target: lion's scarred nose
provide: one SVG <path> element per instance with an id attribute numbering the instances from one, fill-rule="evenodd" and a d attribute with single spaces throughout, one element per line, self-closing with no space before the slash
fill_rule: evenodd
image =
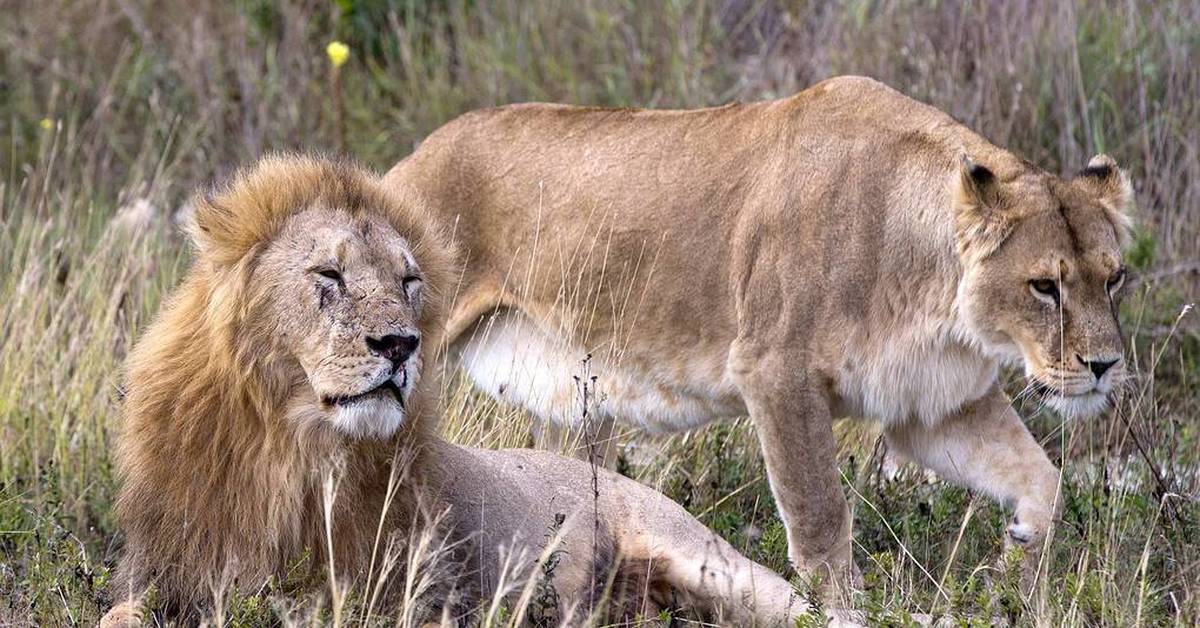
<path id="1" fill-rule="evenodd" d="M 420 338 L 417 334 L 401 333 L 399 334 L 390 334 L 379 337 L 367 337 L 366 342 L 371 352 L 392 362 L 394 368 L 399 368 L 416 350 L 419 345 Z"/>

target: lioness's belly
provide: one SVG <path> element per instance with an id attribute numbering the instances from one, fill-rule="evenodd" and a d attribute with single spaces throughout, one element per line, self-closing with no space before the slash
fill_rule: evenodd
<path id="1" fill-rule="evenodd" d="M 549 333 L 519 313 L 508 311 L 481 322 L 473 333 L 464 336 L 454 347 L 457 360 L 474 384 L 497 399 L 523 407 L 541 419 L 564 425 L 576 425 L 583 417 L 585 395 L 591 414 L 656 432 L 693 429 L 716 418 L 745 415 L 746 411 L 721 359 L 679 355 L 650 361 L 630 353 L 614 355 L 607 351 L 594 351 L 589 359 L 589 350 Z"/>

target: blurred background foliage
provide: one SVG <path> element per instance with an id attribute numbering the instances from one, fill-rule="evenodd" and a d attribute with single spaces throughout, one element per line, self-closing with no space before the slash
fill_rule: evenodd
<path id="1" fill-rule="evenodd" d="M 110 0 L 4 0 L 0 53 L 0 131 L 12 139 L 0 158 L 6 172 L 37 160 L 44 117 L 64 125 L 66 140 L 97 149 L 94 167 L 118 177 L 138 168 L 134 160 L 147 138 L 169 146 L 170 160 L 201 182 L 270 149 L 336 147 L 325 42 L 346 41 L 354 52 L 343 72 L 349 153 L 383 169 L 407 153 L 429 131 L 465 110 L 504 103 L 537 100 L 615 106 L 692 107 L 785 96 L 830 75 L 865 74 L 941 108 L 994 141 L 1055 172 L 1074 173 L 1096 152 L 1111 152 L 1135 177 L 1145 227 L 1155 232 L 1162 255 L 1177 256 L 1200 239 L 1197 166 L 1200 9 L 1194 1 L 1074 3 L 1027 0 L 1008 2 L 685 0 L 645 3 L 628 0 L 584 0 L 576 2 L 361 0 L 316 1 Z"/>

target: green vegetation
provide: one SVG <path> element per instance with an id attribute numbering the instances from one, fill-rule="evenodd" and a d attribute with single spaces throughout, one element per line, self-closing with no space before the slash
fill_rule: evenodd
<path id="1" fill-rule="evenodd" d="M 858 601 L 875 623 L 904 624 L 913 612 L 950 616 L 954 625 L 1197 625 L 1200 617 L 1200 321 L 1184 309 L 1200 293 L 1200 4 L 1193 0 L 1146 3 L 1008 3 L 880 2 L 803 3 L 790 13 L 773 0 L 517 2 L 339 0 L 334 3 L 18 0 L 4 3 L 0 25 L 0 469 L 0 625 L 93 625 L 108 604 L 106 585 L 121 544 L 110 512 L 115 485 L 110 462 L 123 357 L 187 262 L 187 246 L 177 227 L 192 192 L 266 151 L 294 148 L 345 151 L 383 171 L 428 133 L 463 110 L 515 101 L 544 100 L 619 106 L 690 107 L 785 95 L 828 75 L 864 73 L 942 108 L 990 138 L 1053 171 L 1077 171 L 1093 153 L 1106 151 L 1129 169 L 1138 192 L 1139 234 L 1128 258 L 1139 276 L 1122 309 L 1135 377 L 1113 413 L 1087 424 L 1065 423 L 1030 401 L 1020 408 L 1064 473 L 1066 508 L 1055 538 L 1048 580 L 1027 600 L 999 570 L 1004 511 L 983 498 L 906 469 L 890 474 L 883 446 L 868 426 L 849 424 L 843 430 L 845 487 L 855 509 L 857 558 L 869 586 Z M 787 548 L 750 425 L 743 420 L 648 443 L 652 455 L 629 456 L 624 471 L 666 492 L 753 558 L 783 572 Z M 458 441 L 491 446 L 525 444 L 527 419 L 455 385 L 449 392 L 446 433 Z M 226 600 L 228 624 L 253 626 L 331 621 L 327 599 L 266 593 Z M 335 39 L 349 43 L 350 55 L 334 80 L 325 45 Z M 505 624 L 515 613 L 498 607 L 490 623 Z"/>

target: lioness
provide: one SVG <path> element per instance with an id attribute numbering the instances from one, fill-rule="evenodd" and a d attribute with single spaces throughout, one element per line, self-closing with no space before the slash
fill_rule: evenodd
<path id="1" fill-rule="evenodd" d="M 953 482 L 984 492 L 1014 510 L 1006 540 L 1037 551 L 1057 513 L 1058 473 L 1015 413 L 997 381 L 998 365 L 1022 362 L 1031 387 L 1064 415 L 1087 416 L 1101 411 L 1124 371 L 1116 302 L 1125 275 L 1120 252 L 1129 237 L 1130 182 L 1108 156 L 1096 156 L 1077 177 L 1065 181 L 992 144 L 946 115 L 870 79 L 842 76 L 781 100 L 688 111 L 586 108 L 548 104 L 515 105 L 469 113 L 438 129 L 385 177 L 386 184 L 417 187 L 454 229 L 455 242 L 468 257 L 444 340 L 476 385 L 499 398 L 521 404 L 545 421 L 570 424 L 578 415 L 571 404 L 585 354 L 601 400 L 594 414 L 655 431 L 690 429 L 717 418 L 749 414 L 758 431 L 772 489 L 787 530 L 792 563 L 802 572 L 843 577 L 852 571 L 851 517 L 840 486 L 831 419 L 857 415 L 880 421 L 891 447 Z"/>
<path id="2" fill-rule="evenodd" d="M 343 590 L 351 580 L 374 601 L 405 597 L 432 606 L 432 618 L 459 619 L 503 585 L 534 575 L 542 619 L 578 624 L 588 619 L 607 588 L 646 604 L 649 612 L 672 599 L 737 624 L 788 622 L 805 609 L 785 580 L 745 558 L 667 498 L 631 480 L 544 452 L 480 450 L 456 446 L 436 438 L 423 348 L 441 322 L 443 296 L 453 274 L 453 252 L 418 199 L 351 165 L 298 157 L 272 157 L 237 175 L 231 185 L 196 200 L 195 263 L 131 354 L 116 461 L 122 483 L 116 512 L 126 541 L 116 586 L 122 602 L 101 622 L 108 626 L 136 624 L 148 588 L 166 614 L 196 619 L 222 585 L 250 593 L 293 570 L 307 551 L 314 578 L 327 573 Z M 438 522 L 454 562 L 431 576 L 423 563 L 409 568 L 433 582 L 431 592 L 419 597 L 385 548 Z M 518 587 L 514 598 L 534 590 Z"/>

